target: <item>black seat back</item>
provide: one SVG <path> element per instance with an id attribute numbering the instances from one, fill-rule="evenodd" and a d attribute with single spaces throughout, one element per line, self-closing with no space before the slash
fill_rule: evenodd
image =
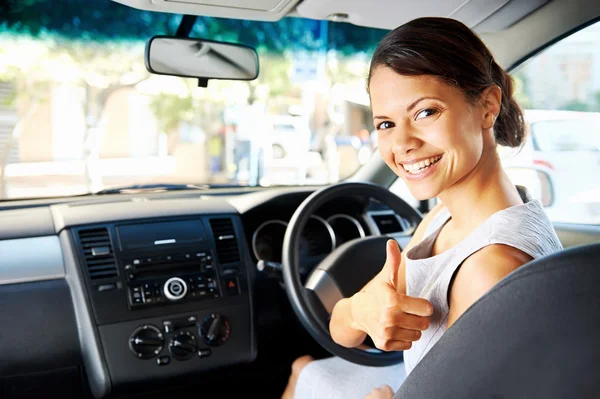
<path id="1" fill-rule="evenodd" d="M 600 398 L 600 244 L 571 248 L 531 262 L 510 274 L 462 315 L 414 369 L 393 398 Z"/>

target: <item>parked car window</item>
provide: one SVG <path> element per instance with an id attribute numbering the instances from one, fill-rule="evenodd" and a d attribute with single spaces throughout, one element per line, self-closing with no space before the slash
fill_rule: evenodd
<path id="1" fill-rule="evenodd" d="M 528 137 L 522 148 L 517 150 L 504 148 L 499 149 L 504 164 L 514 182 L 527 186 L 535 196 L 551 194 L 552 202 L 545 202 L 548 215 L 553 222 L 585 224 L 600 224 L 600 146 L 600 21 L 583 29 L 558 42 L 513 71 L 516 84 L 516 95 L 525 112 L 525 118 L 528 125 Z M 540 180 L 538 176 L 548 176 L 550 183 Z M 533 169 L 538 170 L 544 174 L 534 173 Z"/>

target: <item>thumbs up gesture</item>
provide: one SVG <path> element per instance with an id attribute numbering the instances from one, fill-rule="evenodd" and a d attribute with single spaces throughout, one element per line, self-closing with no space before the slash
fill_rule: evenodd
<path id="1" fill-rule="evenodd" d="M 433 312 L 433 307 L 430 302 L 422 298 L 409 297 L 397 291 L 401 253 L 397 243 L 393 240 L 388 240 L 386 249 L 387 253 L 385 265 L 382 270 L 366 288 L 351 297 L 352 327 L 369 335 L 377 348 L 385 351 L 404 350 L 411 348 L 413 342 L 421 338 L 421 332 L 430 327 L 428 318 Z"/>

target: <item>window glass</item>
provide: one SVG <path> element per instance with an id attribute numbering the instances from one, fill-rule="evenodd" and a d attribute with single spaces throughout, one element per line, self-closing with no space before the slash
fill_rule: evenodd
<path id="1" fill-rule="evenodd" d="M 387 31 L 338 22 L 293 17 L 271 22 L 199 17 L 193 27 L 190 37 L 246 44 L 256 48 L 261 63 L 258 79 L 250 81 L 210 80 L 206 88 L 198 87 L 198 80 L 150 74 L 144 64 L 145 43 L 154 35 L 175 34 L 182 15 L 144 11 L 105 0 L 72 0 L 58 4 L 50 0 L 8 2 L 3 8 L 0 30 L 0 199 L 77 195 L 109 188 L 143 184 L 183 184 L 221 186 L 321 185 L 338 182 L 352 175 L 367 161 L 373 146 L 368 133 L 373 129 L 364 81 L 373 51 Z"/>
<path id="2" fill-rule="evenodd" d="M 498 148 L 506 169 L 515 183 L 525 185 L 533 195 L 541 199 L 551 220 L 557 222 L 588 224 L 600 224 L 600 23 L 595 23 L 560 41 L 534 57 L 514 71 L 517 99 L 524 109 L 528 130 L 526 141 L 521 149 Z"/>

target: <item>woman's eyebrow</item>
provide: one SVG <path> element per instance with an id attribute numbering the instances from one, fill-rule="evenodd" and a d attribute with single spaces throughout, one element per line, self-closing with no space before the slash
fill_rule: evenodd
<path id="1" fill-rule="evenodd" d="M 409 112 L 420 102 L 428 99 L 435 100 L 443 102 L 440 98 L 432 96 L 425 96 L 419 98 L 414 101 L 406 108 L 406 112 Z M 389 117 L 381 115 L 378 115 L 373 117 L 373 119 L 382 119 L 380 120 L 388 119 L 392 119 Z"/>
<path id="2" fill-rule="evenodd" d="M 412 103 L 406 108 L 406 112 L 410 112 L 418 103 L 424 100 L 430 99 L 435 100 L 442 101 L 440 98 L 431 96 L 425 96 L 419 98 Z"/>

